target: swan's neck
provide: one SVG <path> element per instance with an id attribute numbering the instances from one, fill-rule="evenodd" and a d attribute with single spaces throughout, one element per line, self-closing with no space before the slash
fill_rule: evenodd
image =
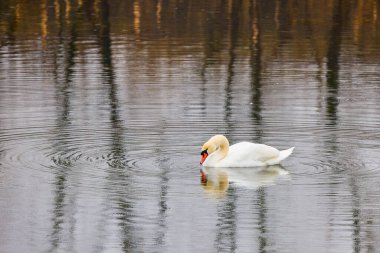
<path id="1" fill-rule="evenodd" d="M 220 160 L 225 158 L 227 156 L 229 148 L 229 144 L 227 143 L 222 143 L 221 145 L 220 143 L 218 150 L 215 152 L 218 152 L 219 156 L 221 157 Z"/>
<path id="2" fill-rule="evenodd" d="M 222 143 L 217 148 L 213 153 L 209 155 L 206 161 L 206 165 L 205 163 L 204 166 L 212 166 L 216 165 L 219 161 L 223 160 L 227 155 L 228 154 L 229 146 L 228 144 Z"/>

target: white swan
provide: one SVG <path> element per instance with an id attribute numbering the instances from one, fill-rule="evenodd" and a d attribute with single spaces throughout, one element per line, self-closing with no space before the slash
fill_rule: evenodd
<path id="1" fill-rule="evenodd" d="M 202 155 L 200 164 L 206 167 L 252 167 L 272 165 L 278 164 L 289 156 L 293 151 L 294 147 L 290 148 L 286 150 L 280 151 L 270 146 L 262 144 L 258 144 L 247 142 L 242 142 L 229 146 L 229 143 L 226 137 L 222 135 L 215 135 L 208 140 L 202 147 L 201 155 Z"/>

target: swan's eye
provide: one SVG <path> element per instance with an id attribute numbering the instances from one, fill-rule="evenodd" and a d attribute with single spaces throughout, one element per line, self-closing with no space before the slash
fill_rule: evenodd
<path id="1" fill-rule="evenodd" d="M 204 154 L 208 154 L 207 150 L 209 149 L 206 149 L 201 152 L 202 157 Z"/>

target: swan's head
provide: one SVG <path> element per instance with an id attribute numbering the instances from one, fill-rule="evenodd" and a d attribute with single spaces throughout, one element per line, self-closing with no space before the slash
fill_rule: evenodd
<path id="1" fill-rule="evenodd" d="M 201 159 L 200 164 L 203 164 L 208 157 L 211 156 L 219 151 L 223 152 L 224 157 L 227 152 L 228 152 L 229 144 L 228 140 L 225 136 L 221 135 L 216 135 L 212 137 L 202 146 L 201 153 L 202 158 Z"/>

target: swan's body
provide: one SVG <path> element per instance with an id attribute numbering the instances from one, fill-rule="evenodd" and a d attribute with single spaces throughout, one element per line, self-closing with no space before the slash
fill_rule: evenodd
<path id="1" fill-rule="evenodd" d="M 280 162 L 287 158 L 293 151 L 294 147 L 286 150 L 280 151 L 273 147 L 266 145 L 247 142 L 242 142 L 229 146 L 229 143 L 226 137 L 222 135 L 216 135 L 211 138 L 203 145 L 201 154 L 202 156 L 201 164 L 206 167 L 252 167 L 272 165 L 280 164 Z"/>

